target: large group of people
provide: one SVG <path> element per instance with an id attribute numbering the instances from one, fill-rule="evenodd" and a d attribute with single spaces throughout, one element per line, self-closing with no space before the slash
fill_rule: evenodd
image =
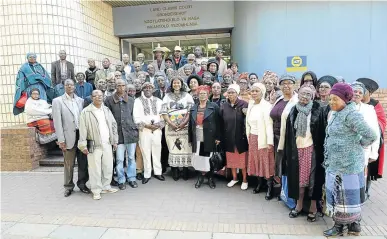
<path id="1" fill-rule="evenodd" d="M 196 188 L 200 188 L 207 177 L 209 188 L 216 189 L 214 175 L 218 174 L 232 178 L 226 187 L 233 187 L 241 181 L 241 190 L 249 189 L 249 178 L 256 178 L 252 193 L 257 194 L 266 189 L 265 199 L 270 200 L 275 197 L 274 186 L 283 184 L 282 193 L 295 201 L 295 206 L 290 208 L 289 217 L 296 218 L 306 209 L 308 222 L 316 222 L 319 210 L 333 218 L 335 225 L 323 234 L 327 236 L 360 233 L 361 206 L 370 195 L 371 182 L 382 177 L 384 158 L 383 136 L 386 128 L 386 116 L 380 103 L 371 97 L 378 88 L 377 82 L 368 78 L 360 78 L 352 83 L 346 83 L 342 78 L 328 75 L 318 78 L 314 72 L 305 72 L 299 81 L 293 76 L 287 74 L 280 76 L 271 71 L 265 71 L 260 79 L 257 73 L 238 72 L 238 63 L 234 62 L 228 65 L 222 58 L 223 49 L 216 49 L 216 58 L 208 59 L 203 56 L 201 47 L 195 47 L 193 52 L 186 59 L 179 45 L 175 47 L 173 55 L 165 57 L 164 48 L 159 46 L 154 49 L 155 60 L 148 64 L 144 61 L 144 54 L 140 53 L 132 65 L 127 54 L 122 55 L 123 60 L 113 68 L 108 58 L 102 59 L 102 69 L 97 68 L 93 59 L 88 60 L 89 67 L 83 72 L 74 73 L 74 65 L 66 60 L 66 51 L 59 51 L 60 59 L 52 63 L 51 76 L 36 60 L 36 54 L 28 53 L 27 60 L 18 73 L 14 105 L 14 114 L 26 112 L 29 126 L 36 127 L 39 135 L 43 136 L 52 134 L 64 156 L 64 197 L 70 196 L 74 190 L 73 173 L 75 158 L 78 162 L 78 188 L 85 193 L 92 193 L 94 200 L 101 200 L 101 194 L 126 190 L 126 183 L 132 188 L 138 188 L 137 180 L 147 185 L 152 176 L 161 181 L 166 181 L 164 174 L 170 166 L 173 180 L 178 181 L 181 177 L 186 181 L 190 176 L 190 167 L 197 171 Z M 213 152 L 224 151 L 226 166 L 216 173 L 210 163 Z M 90 184 L 90 189 L 85 185 L 88 180 Z"/>

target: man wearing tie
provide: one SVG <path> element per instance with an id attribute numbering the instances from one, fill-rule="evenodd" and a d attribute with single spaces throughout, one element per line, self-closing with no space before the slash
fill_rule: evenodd
<path id="1" fill-rule="evenodd" d="M 79 139 L 79 120 L 80 114 L 83 108 L 83 104 L 84 100 L 74 94 L 75 88 L 73 79 L 68 79 L 64 82 L 65 88 L 65 94 L 54 99 L 52 103 L 52 114 L 56 133 L 58 137 L 59 146 L 63 152 L 64 158 L 64 183 L 65 191 L 64 196 L 66 197 L 70 196 L 75 186 L 73 182 L 73 177 L 75 158 L 77 158 L 78 166 L 78 176 L 77 187 L 84 193 L 90 193 L 90 190 L 86 187 L 86 183 L 89 179 L 87 160 L 85 155 L 76 147 Z"/>

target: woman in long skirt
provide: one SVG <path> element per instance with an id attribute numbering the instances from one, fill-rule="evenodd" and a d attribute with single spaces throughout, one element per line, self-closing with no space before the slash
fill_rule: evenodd
<path id="1" fill-rule="evenodd" d="M 250 92 L 252 100 L 249 103 L 246 118 L 246 134 L 248 137 L 249 142 L 248 163 L 247 171 L 250 176 L 257 176 L 258 180 L 257 187 L 253 190 L 253 194 L 260 193 L 264 177 L 267 181 L 268 190 L 265 197 L 266 201 L 272 199 L 273 180 L 275 165 L 273 147 L 273 122 L 271 118 L 270 119 L 271 104 L 264 99 L 264 95 L 266 91 L 265 86 L 261 83 L 256 83 L 252 85 Z"/>
<path id="2" fill-rule="evenodd" d="M 325 182 L 327 203 L 327 214 L 332 216 L 335 223 L 331 229 L 324 231 L 324 236 L 341 236 L 347 233 L 359 235 L 361 231 L 360 223 L 361 217 L 361 207 L 365 200 L 364 154 L 364 148 L 370 145 L 375 141 L 377 137 L 375 133 L 369 126 L 360 113 L 356 111 L 356 107 L 355 103 L 351 101 L 353 97 L 353 89 L 347 84 L 343 83 L 339 83 L 334 85 L 330 93 L 330 107 L 333 112 L 329 119 L 326 131 L 325 146 L 325 158 L 324 165 L 326 169 L 326 178 Z"/>

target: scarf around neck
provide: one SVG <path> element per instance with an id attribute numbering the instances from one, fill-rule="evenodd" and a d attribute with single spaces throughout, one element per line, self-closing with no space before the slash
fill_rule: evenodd
<path id="1" fill-rule="evenodd" d="M 299 104 L 296 104 L 296 108 L 298 111 L 298 113 L 295 122 L 294 127 L 296 130 L 296 137 L 301 136 L 299 137 L 304 137 L 306 136 L 307 128 L 307 118 L 311 111 L 313 105 L 313 101 L 310 101 L 307 105 L 303 106 Z"/>

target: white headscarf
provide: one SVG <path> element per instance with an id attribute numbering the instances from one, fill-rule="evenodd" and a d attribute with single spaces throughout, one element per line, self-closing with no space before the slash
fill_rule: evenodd
<path id="1" fill-rule="evenodd" d="M 234 89 L 239 96 L 240 90 L 240 88 L 238 84 L 231 84 L 230 86 L 229 84 L 228 91 L 230 89 Z"/>

